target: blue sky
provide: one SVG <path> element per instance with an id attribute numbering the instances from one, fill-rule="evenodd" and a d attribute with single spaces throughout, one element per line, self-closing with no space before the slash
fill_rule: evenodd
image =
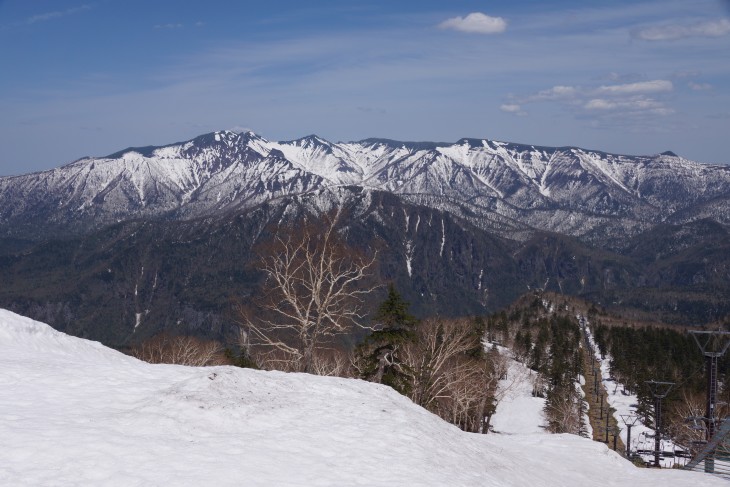
<path id="1" fill-rule="evenodd" d="M 102 156 L 128 146 L 159 145 L 183 140 L 218 129 L 250 129 L 271 140 L 286 140 L 314 133 L 333 141 L 381 137 L 403 140 L 454 141 L 465 136 L 552 146 L 570 145 L 626 154 L 651 154 L 668 150 L 701 162 L 730 164 L 726 140 L 730 132 L 730 0 L 573 2 L 527 1 L 301 1 L 35 0 L 0 0 L 0 176 L 52 168 L 86 155 Z"/>

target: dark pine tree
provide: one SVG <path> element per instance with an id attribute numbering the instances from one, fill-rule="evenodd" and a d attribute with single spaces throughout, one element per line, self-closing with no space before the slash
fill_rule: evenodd
<path id="1" fill-rule="evenodd" d="M 381 304 L 374 318 L 375 325 L 381 327 L 372 332 L 358 348 L 357 352 L 361 365 L 361 375 L 364 379 L 379 383 L 385 384 L 404 394 L 408 392 L 409 388 L 408 372 L 398 357 L 400 346 L 414 338 L 414 330 L 419 321 L 408 312 L 409 305 L 391 283 L 388 288 L 388 294 L 386 298 Z"/>

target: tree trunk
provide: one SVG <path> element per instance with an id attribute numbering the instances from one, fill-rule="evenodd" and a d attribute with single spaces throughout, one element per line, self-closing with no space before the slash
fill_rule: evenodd
<path id="1" fill-rule="evenodd" d="M 386 366 L 390 364 L 388 357 L 392 351 L 387 350 L 383 350 L 379 355 L 378 360 L 378 366 L 377 371 L 374 378 L 374 382 L 379 384 L 383 382 L 382 381 Z"/>
<path id="2" fill-rule="evenodd" d="M 489 414 L 484 417 L 483 431 L 481 432 L 486 435 L 489 431 L 491 420 L 492 414 Z"/>

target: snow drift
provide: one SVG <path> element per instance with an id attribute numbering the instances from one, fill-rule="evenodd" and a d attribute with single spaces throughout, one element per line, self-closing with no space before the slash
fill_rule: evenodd
<path id="1" fill-rule="evenodd" d="M 721 481 L 695 472 L 638 470 L 599 443 L 568 435 L 479 435 L 463 433 L 388 388 L 361 381 L 220 367 L 202 368 L 146 364 L 94 343 L 64 335 L 45 325 L 0 309 L 0 438 L 0 485 L 64 486 L 69 485 L 188 485 L 245 486 L 448 485 L 562 486 L 611 485 L 673 486 L 726 485 Z"/>

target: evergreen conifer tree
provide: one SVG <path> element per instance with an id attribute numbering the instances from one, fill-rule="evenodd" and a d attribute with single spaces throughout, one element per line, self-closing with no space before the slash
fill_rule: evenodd
<path id="1" fill-rule="evenodd" d="M 418 323 L 417 319 L 408 312 L 409 305 L 391 283 L 388 287 L 388 294 L 386 298 L 381 304 L 374 318 L 375 324 L 381 327 L 372 332 L 358 348 L 357 353 L 361 366 L 361 376 L 365 379 L 375 382 L 385 384 L 404 394 L 409 390 L 409 375 L 404 365 L 400 361 L 398 355 L 399 347 L 414 338 L 414 330 Z"/>

